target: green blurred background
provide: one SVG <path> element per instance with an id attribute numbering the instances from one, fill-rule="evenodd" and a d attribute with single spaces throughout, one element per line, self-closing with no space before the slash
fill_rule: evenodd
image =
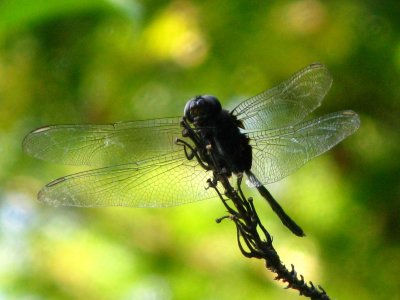
<path id="1" fill-rule="evenodd" d="M 272 193 L 307 233 L 306 238 L 297 238 L 284 228 L 266 205 L 256 198 L 256 204 L 266 226 L 274 237 L 274 244 L 287 266 L 292 262 L 305 278 L 323 286 L 334 299 L 399 299 L 400 249 L 399 239 L 400 169 L 399 117 L 400 113 L 400 8 L 397 1 L 254 1 L 208 0 L 204 1 L 64 0 L 55 1 L 3 0 L 0 7 L 0 299 L 300 299 L 296 292 L 282 289 L 284 284 L 273 281 L 273 275 L 264 268 L 262 261 L 245 259 L 237 249 L 234 226 L 229 220 L 217 225 L 214 220 L 225 213 L 219 201 L 206 201 L 168 209 L 141 209 L 115 208 L 89 209 L 48 207 L 37 202 L 36 193 L 46 183 L 55 178 L 78 171 L 83 168 L 61 166 L 35 160 L 22 153 L 21 142 L 26 132 L 46 124 L 69 123 L 100 123 L 181 115 L 185 101 L 195 95 L 205 93 L 217 95 L 226 107 L 233 108 L 235 101 L 251 96 L 282 81 L 299 69 L 315 61 L 326 63 L 333 76 L 334 84 L 322 107 L 316 111 L 316 115 L 351 108 L 360 114 L 362 123 L 360 130 L 331 151 L 311 162 L 290 177 L 270 186 Z"/>

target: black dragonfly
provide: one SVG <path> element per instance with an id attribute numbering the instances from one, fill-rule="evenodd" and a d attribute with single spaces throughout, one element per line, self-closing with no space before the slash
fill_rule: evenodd
<path id="1" fill-rule="evenodd" d="M 359 116 L 355 112 L 348 110 L 333 113 L 311 120 L 304 120 L 308 114 L 319 106 L 332 84 L 332 78 L 324 65 L 316 63 L 304 68 L 282 83 L 242 102 L 231 111 L 224 110 L 216 97 L 208 95 L 197 96 L 186 103 L 183 117 L 177 117 L 126 122 L 104 125 L 55 125 L 39 128 L 28 134 L 23 141 L 23 150 L 33 157 L 62 164 L 95 166 L 99 168 L 59 178 L 45 185 L 38 194 L 39 201 L 52 205 L 90 207 L 109 206 L 152 207 L 167 207 L 217 197 L 213 189 L 208 189 L 207 180 L 213 178 L 217 185 L 215 172 L 223 172 L 229 176 L 233 174 L 240 178 L 245 174 L 249 185 L 257 188 L 286 226 L 298 236 L 304 235 L 303 231 L 283 210 L 264 186 L 282 179 L 315 157 L 323 153 L 357 130 L 360 124 Z"/>

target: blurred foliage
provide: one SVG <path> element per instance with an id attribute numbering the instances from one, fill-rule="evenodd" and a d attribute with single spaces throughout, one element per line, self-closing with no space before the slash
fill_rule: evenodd
<path id="1" fill-rule="evenodd" d="M 400 25 L 398 1 L 324 1 L 311 0 L 254 2 L 241 0 L 185 1 L 84 0 L 60 1 L 2 0 L 0 7 L 0 299 L 299 299 L 296 293 L 282 289 L 283 285 L 275 282 L 260 261 L 243 259 L 237 248 L 233 224 L 227 221 L 217 225 L 213 220 L 224 214 L 221 203 L 207 201 L 169 209 L 129 209 L 125 208 L 75 209 L 46 207 L 36 202 L 36 192 L 48 181 L 68 173 L 77 172 L 80 168 L 55 165 L 30 158 L 22 153 L 20 144 L 25 134 L 34 128 L 51 123 L 99 123 L 180 115 L 186 100 L 195 95 L 204 93 L 218 95 L 225 106 L 232 108 L 237 101 L 271 87 L 312 62 L 319 61 L 330 67 L 335 84 L 317 114 L 351 108 L 361 115 L 362 125 L 359 131 L 335 148 L 288 178 L 270 187 L 274 195 L 307 233 L 307 237 L 300 239 L 290 234 L 262 202 L 257 204 L 284 262 L 293 265 L 309 280 L 322 285 L 334 299 L 400 299 L 400 289 L 396 278 L 400 271 L 399 215 L 400 201 L 399 117 L 400 113 Z"/>

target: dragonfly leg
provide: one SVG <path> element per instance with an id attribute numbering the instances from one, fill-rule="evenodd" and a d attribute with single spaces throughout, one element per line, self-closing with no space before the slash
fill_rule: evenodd
<path id="1" fill-rule="evenodd" d="M 205 148 L 202 142 L 202 141 L 187 121 L 185 117 L 183 117 L 181 122 L 181 126 L 185 129 L 182 130 L 182 135 L 183 137 L 187 137 L 189 138 L 195 143 L 196 147 L 201 148 Z"/>
<path id="2" fill-rule="evenodd" d="M 244 193 L 243 192 L 241 188 L 241 184 L 243 179 L 243 173 L 238 173 L 237 175 L 236 173 L 237 179 L 237 188 L 242 198 L 245 199 Z"/>
<path id="3" fill-rule="evenodd" d="M 198 153 L 197 148 L 195 148 L 184 140 L 178 138 L 175 142 L 178 145 L 183 146 L 184 151 L 185 155 L 188 160 L 192 160 L 193 158 L 197 158 L 196 159 L 201 166 L 206 170 L 211 170 L 210 166 L 209 166 L 203 162 Z M 187 150 L 189 149 L 190 151 Z"/>
<path id="4" fill-rule="evenodd" d="M 189 160 L 192 160 L 195 156 L 195 150 L 190 144 L 185 141 L 178 138 L 175 140 L 175 144 L 181 146 L 183 146 L 186 158 Z M 187 152 L 189 151 L 186 149 L 190 149 L 191 152 Z"/>
<path id="5" fill-rule="evenodd" d="M 215 177 L 212 179 L 208 179 L 207 182 L 209 186 L 209 188 L 213 188 L 215 190 L 222 202 L 225 207 L 230 214 L 230 216 L 225 216 L 218 219 L 217 218 L 217 223 L 218 223 L 224 219 L 227 218 L 232 218 L 232 217 L 237 215 L 237 212 L 232 208 L 228 205 L 227 201 L 231 199 L 230 198 L 226 199 L 222 193 L 218 190 L 217 184 L 218 182 Z"/>

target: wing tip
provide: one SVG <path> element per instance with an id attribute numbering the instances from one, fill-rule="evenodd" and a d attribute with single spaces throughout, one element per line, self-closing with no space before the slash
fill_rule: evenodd
<path id="1" fill-rule="evenodd" d="M 48 196 L 47 190 L 47 186 L 46 186 L 40 190 L 37 195 L 37 198 L 39 202 L 56 207 L 58 207 L 62 205 L 60 201 L 56 200 L 51 197 Z"/>
<path id="2" fill-rule="evenodd" d="M 67 177 L 62 177 L 57 179 L 56 179 L 47 184 L 39 191 L 37 195 L 37 199 L 41 202 L 45 204 L 57 207 L 60 206 L 66 206 L 62 203 L 66 203 L 64 202 L 60 200 L 49 195 L 49 190 L 56 185 L 65 181 Z"/>
<path id="3" fill-rule="evenodd" d="M 306 73 L 313 72 L 323 72 L 321 73 L 317 73 L 320 77 L 322 74 L 323 81 L 321 81 L 322 87 L 324 87 L 325 92 L 322 95 L 322 99 L 324 98 L 330 89 L 333 83 L 333 78 L 326 65 L 323 64 L 319 62 L 314 62 L 309 65 L 309 66 L 304 68 L 299 71 L 300 74 L 304 72 Z M 321 101 L 318 105 L 319 106 L 321 105 Z"/>
<path id="4" fill-rule="evenodd" d="M 307 67 L 304 68 L 311 70 L 317 69 L 321 69 L 328 73 L 329 74 L 330 74 L 327 66 L 324 64 L 320 62 L 314 62 L 312 63 Z"/>
<path id="5" fill-rule="evenodd" d="M 342 115 L 347 117 L 350 118 L 350 122 L 351 122 L 354 128 L 354 132 L 355 131 L 361 126 L 361 121 L 360 117 L 355 111 L 351 110 L 346 110 L 342 112 Z"/>
<path id="6" fill-rule="evenodd" d="M 29 155 L 34 157 L 38 157 L 35 153 L 35 152 L 32 148 L 33 145 L 34 147 L 35 135 L 37 134 L 45 132 L 51 129 L 51 126 L 43 126 L 33 130 L 27 134 L 26 135 L 23 140 L 22 143 L 22 150 Z"/>
<path id="7" fill-rule="evenodd" d="M 29 155 L 31 155 L 31 152 L 29 147 L 30 137 L 30 133 L 26 135 L 23 140 L 21 145 L 22 147 L 23 152 L 24 152 Z"/>
<path id="8" fill-rule="evenodd" d="M 54 180 L 47 184 L 46 185 L 44 188 L 44 189 L 47 188 L 52 187 L 60 183 L 65 181 L 66 179 L 66 177 L 61 177 L 59 178 Z"/>
<path id="9" fill-rule="evenodd" d="M 51 129 L 53 127 L 48 125 L 47 126 L 43 126 L 36 129 L 30 132 L 30 134 L 35 134 L 43 132 Z"/>
<path id="10" fill-rule="evenodd" d="M 74 199 L 69 197 L 63 196 L 62 193 L 59 195 L 54 196 L 54 193 L 50 192 L 48 188 L 48 185 L 47 185 L 41 189 L 38 193 L 37 197 L 38 201 L 46 205 L 47 205 L 55 207 L 97 207 L 97 205 L 85 205 Z"/>
<path id="11" fill-rule="evenodd" d="M 309 68 L 325 68 L 327 67 L 323 64 L 317 61 L 318 62 L 314 62 L 309 65 Z"/>

